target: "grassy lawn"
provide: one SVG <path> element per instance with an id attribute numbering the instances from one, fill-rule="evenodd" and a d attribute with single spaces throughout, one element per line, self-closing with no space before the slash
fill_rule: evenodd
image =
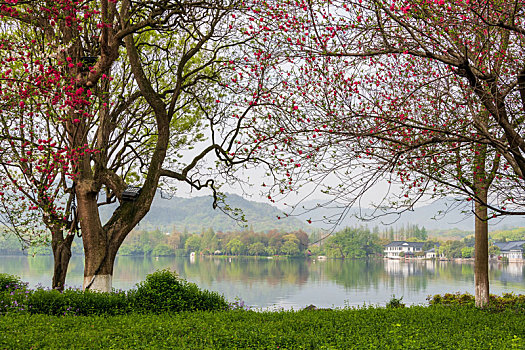
<path id="1" fill-rule="evenodd" d="M 250 311 L 186 312 L 157 315 L 145 315 L 135 314 L 116 316 L 58 316 L 15 314 L 0 316 L 0 348 L 13 349 L 103 349 L 324 349 L 525 349 L 525 318 L 523 314 L 509 311 L 496 313 L 478 310 L 470 307 L 451 308 L 447 307 L 412 307 L 397 309 L 371 308 L 328 311 L 310 311 L 256 312 Z"/>

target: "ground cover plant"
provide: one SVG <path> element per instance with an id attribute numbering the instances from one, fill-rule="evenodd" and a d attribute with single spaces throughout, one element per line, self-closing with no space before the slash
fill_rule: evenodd
<path id="1" fill-rule="evenodd" d="M 265 312 L 243 311 L 206 311 L 154 314 L 136 314 L 112 316 L 83 316 L 73 317 L 21 314 L 11 314 L 0 318 L 0 348 L 18 349 L 75 348 L 161 349 L 165 348 L 194 349 L 395 349 L 520 349 L 525 347 L 525 326 L 522 321 L 523 314 L 512 312 L 490 312 L 468 307 L 426 307 L 419 306 L 406 308 L 367 308 L 359 309 Z"/>

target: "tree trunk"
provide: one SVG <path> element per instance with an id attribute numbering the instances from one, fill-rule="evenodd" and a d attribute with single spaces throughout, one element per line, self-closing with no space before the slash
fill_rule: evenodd
<path id="1" fill-rule="evenodd" d="M 95 254 L 85 257 L 85 263 L 83 287 L 84 290 L 90 290 L 102 292 L 112 292 L 112 284 L 113 266 L 116 254 L 108 251 L 106 255 L 97 253 L 105 253 L 102 251 L 95 250 Z"/>
<path id="2" fill-rule="evenodd" d="M 85 259 L 83 289 L 104 292 L 112 292 L 112 278 L 115 258 L 119 248 L 126 236 L 133 228 L 136 224 L 147 212 L 152 199 L 149 198 L 143 202 L 137 202 L 133 204 L 122 203 L 113 215 L 119 218 L 115 223 L 113 218 L 103 227 L 101 223 L 98 210 L 97 199 L 98 189 L 92 180 L 84 180 L 78 182 L 76 186 L 76 191 L 78 203 L 78 212 L 83 240 Z M 140 210 L 140 215 L 138 218 L 134 216 Z"/>
<path id="3" fill-rule="evenodd" d="M 54 270 L 52 282 L 52 288 L 61 291 L 65 290 L 64 289 L 68 266 L 71 256 L 71 246 L 74 238 L 74 234 L 70 234 L 63 238 L 62 228 L 59 229 L 59 230 L 52 232 L 52 248 L 54 259 Z"/>
<path id="4" fill-rule="evenodd" d="M 476 199 L 475 206 L 475 265 L 474 269 L 475 281 L 475 303 L 477 307 L 484 307 L 488 305 L 489 299 L 489 288 L 488 265 L 488 216 L 487 207 L 478 201 Z M 478 197 L 486 203 L 487 201 L 487 192 L 485 188 L 478 191 Z"/>
<path id="5" fill-rule="evenodd" d="M 87 246 L 89 251 L 85 251 L 85 261 L 83 287 L 84 290 L 90 290 L 102 292 L 112 292 L 112 280 L 114 260 L 118 249 L 112 249 L 111 245 L 106 243 L 105 235 L 93 235 L 83 236 L 85 250 Z"/>
<path id="6" fill-rule="evenodd" d="M 83 240 L 85 259 L 83 289 L 87 289 L 105 292 L 110 292 L 112 287 L 113 263 L 116 252 L 111 254 L 107 232 L 103 228 L 99 216 L 97 202 L 97 191 L 93 181 L 87 180 L 77 182 L 76 188 L 76 192 L 78 203 L 78 212 Z"/>

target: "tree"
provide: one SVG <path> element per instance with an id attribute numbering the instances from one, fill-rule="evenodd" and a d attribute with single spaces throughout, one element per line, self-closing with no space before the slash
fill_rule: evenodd
<path id="1" fill-rule="evenodd" d="M 172 248 L 166 244 L 161 243 L 157 245 L 156 245 L 152 252 L 153 256 L 170 256 L 174 255 L 174 252 Z"/>
<path id="2" fill-rule="evenodd" d="M 440 242 L 436 240 L 427 240 L 424 244 L 422 248 L 423 251 L 425 251 L 429 250 L 433 248 L 437 248 L 439 246 L 440 244 Z M 436 253 L 437 251 L 437 249 L 436 249 Z"/>
<path id="3" fill-rule="evenodd" d="M 470 247 L 466 246 L 468 247 L 463 247 L 461 250 L 461 257 L 464 258 L 472 258 L 474 255 L 474 247 Z"/>
<path id="4" fill-rule="evenodd" d="M 244 251 L 245 247 L 241 240 L 237 238 L 233 238 L 235 239 L 230 240 L 226 246 L 227 251 L 232 254 L 235 255 L 241 255 Z"/>
<path id="5" fill-rule="evenodd" d="M 0 121 L 2 128 L 0 135 L 0 179 L 2 205 L 0 215 L 3 223 L 26 245 L 48 244 L 49 236 L 54 258 L 53 288 L 63 291 L 74 236 L 78 229 L 78 220 L 75 210 L 75 199 L 68 182 L 72 162 L 80 152 L 90 152 L 85 149 L 68 149 L 63 136 L 64 129 L 54 122 L 66 123 L 66 108 L 82 108 L 84 101 L 79 93 L 68 88 L 72 77 L 63 66 L 68 64 L 64 58 L 65 49 L 58 49 L 65 41 L 55 41 L 56 46 L 46 45 L 42 42 L 52 37 L 61 25 L 69 29 L 73 24 L 74 11 L 65 0 L 50 10 L 43 1 L 33 3 L 38 13 L 24 3 L 15 7 L 16 2 L 3 6 L 0 10 L 4 26 L 1 31 L 2 43 L 0 51 L 3 75 L 0 80 L 3 112 Z M 73 15 L 64 21 L 56 16 L 61 11 Z M 94 13 L 89 8 L 83 11 L 87 19 Z"/>
<path id="6" fill-rule="evenodd" d="M 476 260 L 475 266 L 476 304 L 483 307 L 488 301 L 488 219 L 492 216 L 487 213 L 487 206 L 496 214 L 524 214 L 520 204 L 512 198 L 516 195 L 519 199 L 523 190 L 523 169 L 518 165 L 523 159 L 523 149 L 519 150 L 521 141 L 515 138 L 523 114 L 517 98 L 520 93 L 521 63 L 513 58 L 522 50 L 520 41 L 511 30 L 491 25 L 496 20 L 514 24 L 514 4 L 499 2 L 491 2 L 491 11 L 479 4 L 456 3 L 452 5 L 414 3 L 391 8 L 381 1 L 369 2 L 370 8 L 358 10 L 366 12 L 373 9 L 375 13 L 365 16 L 371 29 L 379 30 L 382 43 L 371 38 L 364 46 L 362 53 L 385 55 L 394 54 L 398 63 L 404 63 L 402 68 L 420 79 L 426 73 L 430 78 L 417 84 L 406 84 L 410 79 L 392 79 L 404 83 L 406 93 L 390 96 L 404 98 L 401 103 L 396 101 L 391 104 L 402 111 L 396 115 L 397 120 L 392 123 L 387 120 L 388 129 L 393 127 L 405 134 L 394 145 L 399 149 L 393 153 L 391 164 L 396 165 L 396 161 L 407 163 L 424 156 L 439 157 L 442 161 L 431 160 L 439 166 L 423 166 L 419 161 L 413 169 L 417 170 L 433 182 L 465 194 L 475 202 Z M 432 113 L 440 118 L 441 122 L 435 123 L 435 117 L 431 123 L 419 114 L 404 107 L 419 100 L 406 97 L 413 93 L 419 99 L 418 88 L 428 92 L 430 88 L 435 91 L 432 95 L 437 112 Z M 429 137 L 421 139 L 416 131 L 427 131 Z M 405 120 L 404 113 L 416 117 Z M 438 147 L 424 147 L 437 142 Z M 505 203 L 514 204 L 514 211 Z M 406 172 L 402 171 L 403 176 L 408 180 Z M 518 190 L 510 195 L 511 188 Z M 391 67 L 387 59 L 382 61 Z M 403 153 L 413 155 L 405 157 Z"/>
<path id="7" fill-rule="evenodd" d="M 265 245 L 261 242 L 255 242 L 248 246 L 248 251 L 250 255 L 258 256 L 264 254 L 266 250 L 266 249 Z"/>
<path id="8" fill-rule="evenodd" d="M 299 249 L 299 239 L 293 234 L 287 234 L 283 236 L 283 238 L 284 242 L 281 248 L 281 250 L 284 254 L 292 256 L 299 254 L 300 250 Z"/>
<path id="9" fill-rule="evenodd" d="M 268 242 L 268 251 L 270 255 L 280 254 L 283 244 L 283 240 L 281 236 L 279 235 L 271 235 Z"/>
<path id="10" fill-rule="evenodd" d="M 200 164 L 209 155 L 232 166 L 239 160 L 236 141 L 242 121 L 253 107 L 244 100 L 236 106 L 226 102 L 229 96 L 245 96 L 246 88 L 240 84 L 233 84 L 231 76 L 251 67 L 244 65 L 237 71 L 232 70 L 245 52 L 231 49 L 252 37 L 241 33 L 243 19 L 232 16 L 234 10 L 241 18 L 238 4 L 218 1 L 202 3 L 183 3 L 172 1 L 132 2 L 128 0 L 75 2 L 68 0 L 54 2 L 42 1 L 10 1 L 1 7 L 6 34 L 12 30 L 38 32 L 22 54 L 30 68 L 43 73 L 29 84 L 39 92 L 49 88 L 49 94 L 33 94 L 27 99 L 16 99 L 15 88 L 9 96 L 11 104 L 38 111 L 40 119 L 31 119 L 33 111 L 26 110 L 17 118 L 3 118 L 18 130 L 25 127 L 24 118 L 38 122 L 53 138 L 39 144 L 36 137 L 28 136 L 31 147 L 40 148 L 52 162 L 56 181 L 49 184 L 31 180 L 27 183 L 36 194 L 41 189 L 64 193 L 63 197 L 43 195 L 57 202 L 42 201 L 37 197 L 32 204 L 46 216 L 46 207 L 62 205 L 60 238 L 69 212 L 77 215 L 83 240 L 85 257 L 84 288 L 110 291 L 115 256 L 126 236 L 146 214 L 160 186 L 169 186 L 168 180 L 185 183 L 197 190 L 211 187 L 217 204 L 221 199 L 216 190 L 216 174 L 206 173 Z M 36 167 L 40 152 L 29 155 L 25 152 L 11 161 L 24 174 L 24 163 Z M 118 201 L 120 205 L 105 224 L 101 222 L 98 206 Z M 126 201 L 123 194 L 130 183 L 141 188 L 136 201 Z M 17 86 L 18 79 L 9 77 L 7 68 L 3 73 L 7 86 Z M 44 48 L 44 57 L 31 57 L 31 48 Z M 77 210 L 73 210 L 63 205 L 69 202 L 68 195 L 76 201 Z M 18 69 L 24 70 L 21 59 L 12 64 Z M 28 151 L 25 141 L 18 138 L 19 147 Z M 8 178 L 16 189 L 15 178 Z M 247 73 L 244 77 L 251 78 L 254 74 Z"/>
<path id="11" fill-rule="evenodd" d="M 205 231 L 204 231 L 202 235 L 201 246 L 201 251 L 205 251 L 209 254 L 213 253 L 214 251 L 218 249 L 218 240 L 216 235 L 212 228 L 210 228 Z"/>
<path id="12" fill-rule="evenodd" d="M 267 127 L 283 130 L 282 144 L 278 146 L 279 165 L 285 168 L 286 177 L 277 184 L 277 193 L 287 194 L 299 180 L 318 183 L 329 175 L 342 181 L 336 186 L 327 186 L 324 190 L 334 196 L 338 202 L 354 203 L 379 180 L 387 180 L 400 190 L 382 207 L 409 210 L 418 199 L 459 193 L 474 202 L 476 241 L 475 268 L 476 304 L 483 307 L 488 301 L 488 219 L 500 215 L 523 215 L 523 179 L 525 144 L 521 129 L 525 99 L 525 68 L 520 58 L 522 54 L 521 2 L 490 1 L 486 3 L 406 1 L 397 3 L 371 0 L 299 4 L 285 15 L 283 10 L 269 5 L 261 13 L 282 19 L 281 28 L 287 27 L 279 44 L 287 48 L 289 63 L 277 76 L 285 81 L 287 99 L 280 100 L 280 111 L 287 115 L 277 119 L 278 124 Z M 375 215 L 382 215 L 380 205 Z"/>
<path id="13" fill-rule="evenodd" d="M 307 233 L 305 231 L 301 230 L 297 231 L 291 232 L 298 240 L 298 247 L 301 252 L 304 252 L 308 247 L 310 240 Z"/>
<path id="14" fill-rule="evenodd" d="M 442 244 L 439 248 L 439 252 L 440 254 L 444 254 L 447 258 L 461 258 L 462 256 L 462 248 L 464 248 L 464 244 L 460 241 L 456 241 L 450 240 Z"/>
<path id="15" fill-rule="evenodd" d="M 200 251 L 200 249 L 202 241 L 201 237 L 196 235 L 192 235 L 186 240 L 185 245 L 185 249 L 188 253 L 191 252 L 195 252 Z"/>
<path id="16" fill-rule="evenodd" d="M 489 254 L 491 257 L 498 256 L 500 254 L 500 250 L 499 247 L 498 247 L 492 243 L 490 244 L 489 245 Z"/>
<path id="17" fill-rule="evenodd" d="M 363 258 L 382 252 L 382 247 L 378 244 L 379 238 L 376 234 L 371 233 L 368 229 L 363 227 L 355 228 L 348 227 L 338 232 L 337 232 L 330 237 L 327 242 L 334 250 L 336 250 L 341 258 Z"/>

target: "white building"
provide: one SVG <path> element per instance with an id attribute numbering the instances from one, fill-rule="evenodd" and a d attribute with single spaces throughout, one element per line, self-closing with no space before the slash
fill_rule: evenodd
<path id="1" fill-rule="evenodd" d="M 524 248 L 525 240 L 519 240 L 521 241 L 498 242 L 493 244 L 501 250 L 499 256 L 507 258 L 509 262 L 524 262 Z"/>
<path id="2" fill-rule="evenodd" d="M 384 257 L 394 259 L 399 259 L 402 255 L 406 257 L 412 257 L 419 253 L 423 253 L 423 248 L 424 242 L 414 242 L 398 241 L 394 241 L 384 246 Z"/>
<path id="3" fill-rule="evenodd" d="M 425 251 L 425 258 L 429 259 L 438 258 L 436 257 L 441 257 L 444 255 L 439 255 L 435 248 L 431 248 L 430 250 Z"/>

